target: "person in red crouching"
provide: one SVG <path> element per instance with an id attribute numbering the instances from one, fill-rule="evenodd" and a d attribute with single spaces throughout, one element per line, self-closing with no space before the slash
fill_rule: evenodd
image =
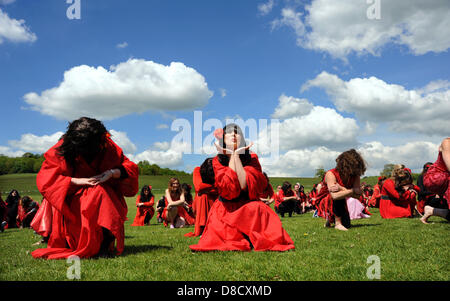
<path id="1" fill-rule="evenodd" d="M 74 256 L 85 258 L 97 256 L 109 256 L 114 255 L 114 241 L 116 241 L 116 255 L 122 254 L 124 247 L 124 224 L 127 213 L 127 207 L 124 196 L 133 197 L 138 191 L 138 166 L 126 157 L 119 146 L 114 143 L 102 122 L 91 118 L 83 117 L 70 123 L 66 132 L 57 143 L 44 154 L 45 159 L 36 179 L 38 189 L 52 207 L 52 225 L 48 248 L 38 249 L 32 252 L 33 258 L 59 259 Z"/>
<path id="2" fill-rule="evenodd" d="M 212 207 L 203 234 L 197 244 L 189 246 L 192 251 L 211 251 L 215 250 L 224 251 L 248 251 L 252 250 L 259 251 L 286 251 L 295 248 L 292 240 L 282 226 L 281 221 L 277 214 L 259 198 L 267 184 L 267 180 L 262 171 L 257 155 L 248 151 L 252 144 L 246 145 L 242 131 L 237 124 L 228 124 L 223 129 L 223 133 L 219 142 L 215 144 L 220 153 L 212 160 L 215 179 L 215 183 L 219 196 Z"/>
<path id="3" fill-rule="evenodd" d="M 135 218 L 131 226 L 140 226 L 149 225 L 150 221 L 153 216 L 155 211 L 154 207 L 154 196 L 152 193 L 152 189 L 151 185 L 144 185 L 141 190 L 141 194 L 137 196 L 136 202 L 137 210 Z"/>

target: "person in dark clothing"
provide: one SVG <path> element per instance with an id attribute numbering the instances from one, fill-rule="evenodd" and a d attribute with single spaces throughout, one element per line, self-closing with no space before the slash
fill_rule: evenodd
<path id="1" fill-rule="evenodd" d="M 6 219 L 7 223 L 6 228 L 17 228 L 17 219 L 18 211 L 20 196 L 19 192 L 15 189 L 13 189 L 9 194 L 5 201 L 6 202 L 7 210 L 7 214 Z"/>

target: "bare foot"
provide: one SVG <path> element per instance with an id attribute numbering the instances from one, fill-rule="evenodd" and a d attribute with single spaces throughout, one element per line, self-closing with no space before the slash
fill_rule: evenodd
<path id="1" fill-rule="evenodd" d="M 326 224 L 325 222 L 324 227 L 327 227 L 325 228 L 330 227 L 331 227 L 331 224 L 329 220 L 326 220 Z"/>
<path id="2" fill-rule="evenodd" d="M 336 226 L 335 224 L 335 229 L 343 231 L 347 231 L 349 230 L 342 225 L 343 224 L 337 224 Z"/>
<path id="3" fill-rule="evenodd" d="M 424 215 L 420 218 L 421 222 L 425 224 L 430 224 L 427 221 L 429 217 L 433 215 L 433 207 L 429 206 L 425 206 L 424 211 Z"/>

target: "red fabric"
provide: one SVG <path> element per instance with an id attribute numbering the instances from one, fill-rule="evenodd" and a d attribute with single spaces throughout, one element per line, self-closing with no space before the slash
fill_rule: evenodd
<path id="1" fill-rule="evenodd" d="M 279 190 L 278 192 L 274 194 L 274 206 L 275 210 L 278 210 L 278 208 L 282 201 L 281 197 L 282 193 L 282 190 Z"/>
<path id="2" fill-rule="evenodd" d="M 145 218 L 149 213 L 150 217 L 150 221 L 153 216 L 155 211 L 154 207 L 153 209 L 154 203 L 154 196 L 152 196 L 150 200 L 150 201 L 142 203 L 145 205 L 138 207 L 137 206 L 137 210 L 135 218 L 131 226 L 144 226 L 145 224 Z M 138 195 L 138 196 L 136 200 L 136 205 L 140 203 L 141 203 L 141 195 Z"/>
<path id="3" fill-rule="evenodd" d="M 103 237 L 102 227 L 107 229 L 115 236 L 117 253 L 122 254 L 124 247 L 124 223 L 126 219 L 127 207 L 124 196 L 131 197 L 138 192 L 138 169 L 137 165 L 124 156 L 121 149 L 109 138 L 106 139 L 105 147 L 97 157 L 89 164 L 81 157 L 76 158 L 76 170 L 67 164 L 63 157 L 57 154 L 57 148 L 63 143 L 62 139 L 44 154 L 45 159 L 37 176 L 37 185 L 39 190 L 44 197 L 52 206 L 52 230 L 48 244 L 48 248 L 38 249 L 32 252 L 32 256 L 36 258 L 42 257 L 52 259 L 67 258 L 73 254 L 81 258 L 92 257 L 98 253 Z M 95 176 L 107 170 L 123 166 L 129 177 L 122 179 L 111 179 L 105 183 L 94 186 L 78 186 L 71 184 L 71 177 L 81 178 Z"/>
<path id="4" fill-rule="evenodd" d="M 218 195 L 217 189 L 213 186 L 202 182 L 200 171 L 200 167 L 196 167 L 193 172 L 193 181 L 195 192 L 195 196 L 192 207 L 195 214 L 195 227 L 194 232 L 190 232 L 184 235 L 188 237 L 201 235 L 207 222 L 208 215 L 212 206 Z"/>
<path id="5" fill-rule="evenodd" d="M 322 186 L 316 197 L 316 204 L 318 204 L 318 215 L 328 220 L 332 223 L 334 223 L 333 200 L 329 191 L 327 185 L 325 181 L 325 174 L 322 182 Z M 344 183 L 336 169 L 332 169 L 326 172 L 332 172 L 336 179 L 336 181 L 339 185 L 348 189 L 352 188 L 355 180 L 354 178 L 349 179 L 348 183 Z"/>
<path id="6" fill-rule="evenodd" d="M 30 225 L 36 232 L 38 234 L 44 237 L 48 237 L 51 233 L 52 221 L 53 212 L 52 214 L 52 207 L 50 203 L 44 198 L 34 218 Z"/>
<path id="7" fill-rule="evenodd" d="M 19 228 L 22 224 L 23 225 L 24 220 L 28 218 L 33 219 L 36 214 L 36 211 L 30 212 L 31 211 L 26 212 L 22 205 L 19 205 L 18 208 L 18 214 L 17 225 Z M 40 209 L 39 208 L 39 204 L 36 203 L 36 210 Z"/>
<path id="8" fill-rule="evenodd" d="M 373 189 L 373 193 L 370 199 L 368 205 L 371 207 L 379 208 L 379 205 L 381 197 L 381 192 L 379 184 L 375 184 Z"/>
<path id="9" fill-rule="evenodd" d="M 213 160 L 213 166 L 215 174 L 215 184 L 221 197 L 230 200 L 240 197 L 238 201 L 228 202 L 216 201 L 211 209 L 204 232 L 197 245 L 191 245 L 190 248 L 195 251 L 229 250 L 250 251 L 252 245 L 255 251 L 284 251 L 295 248 L 293 242 L 286 231 L 282 227 L 281 221 L 275 212 L 258 199 L 267 184 L 267 180 L 263 174 L 256 154 L 251 154 L 251 162 L 245 166 L 248 198 L 241 195 L 241 190 L 237 175 L 231 168 L 222 165 L 216 156 Z"/>
<path id="10" fill-rule="evenodd" d="M 260 198 L 266 199 L 269 198 L 269 199 L 273 197 L 275 193 L 274 192 L 272 185 L 269 182 L 268 184 L 264 190 L 261 194 Z"/>
<path id="11" fill-rule="evenodd" d="M 425 174 L 423 178 L 423 182 L 426 189 L 427 190 L 433 193 L 435 193 L 446 199 L 450 209 L 450 173 L 447 169 L 444 161 L 441 152 L 439 152 L 438 158 L 435 163 L 431 166 Z"/>
<path id="12" fill-rule="evenodd" d="M 416 203 L 416 192 L 407 191 L 399 193 L 395 188 L 395 182 L 391 179 L 387 179 L 384 183 L 381 190 L 380 211 L 381 217 L 387 219 L 398 218 L 411 217 Z M 417 186 L 416 189 L 420 189 Z"/>
<path id="13" fill-rule="evenodd" d="M 190 215 L 189 214 L 183 206 L 177 206 L 177 215 L 174 220 L 180 217 L 181 217 L 185 220 L 185 224 L 186 226 L 190 225 L 194 225 L 195 221 L 195 219 Z M 163 223 L 167 228 L 168 224 L 167 215 L 167 210 L 168 202 L 166 198 L 165 201 L 165 206 L 161 215 L 161 217 L 164 221 L 164 223 Z M 175 201 L 180 201 L 178 200 L 172 200 Z"/>

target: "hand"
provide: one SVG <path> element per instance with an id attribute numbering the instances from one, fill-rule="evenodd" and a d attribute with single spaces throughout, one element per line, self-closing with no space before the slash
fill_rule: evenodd
<path id="1" fill-rule="evenodd" d="M 113 177 L 113 171 L 111 170 L 106 170 L 106 171 L 99 175 L 93 177 L 96 179 L 97 179 L 97 184 L 99 184 L 103 183 L 107 181 Z"/>
<path id="2" fill-rule="evenodd" d="M 251 147 L 253 146 L 253 142 L 250 142 L 250 144 L 244 147 L 243 147 L 236 149 L 234 153 L 237 154 L 244 154 L 246 150 L 247 150 Z"/>
<path id="3" fill-rule="evenodd" d="M 219 153 L 224 154 L 233 154 L 233 151 L 227 148 L 224 148 L 221 146 L 216 142 L 214 144 Z"/>
<path id="4" fill-rule="evenodd" d="M 90 178 L 71 178 L 71 183 L 75 184 L 73 185 L 84 186 L 93 186 L 97 185 L 98 180 L 96 178 L 92 177 Z"/>
<path id="5" fill-rule="evenodd" d="M 339 192 L 341 190 L 341 186 L 337 183 L 332 184 L 329 188 L 329 191 L 335 193 L 335 192 Z"/>

